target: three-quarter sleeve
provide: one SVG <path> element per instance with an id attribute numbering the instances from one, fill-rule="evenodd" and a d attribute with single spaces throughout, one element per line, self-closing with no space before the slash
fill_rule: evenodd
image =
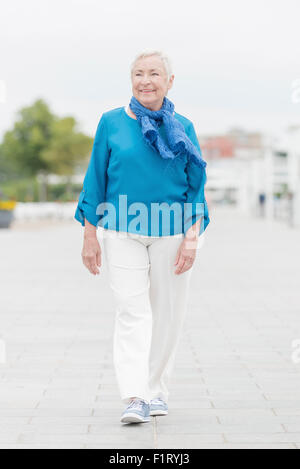
<path id="1" fill-rule="evenodd" d="M 79 196 L 78 203 L 74 218 L 82 224 L 82 226 L 85 226 L 85 219 L 94 226 L 98 226 L 98 223 L 102 215 L 97 215 L 97 208 L 99 204 L 105 202 L 105 196 L 107 177 L 107 168 L 109 155 L 107 128 L 104 114 L 102 114 L 99 122 L 97 128 L 90 159 L 83 183 L 83 188 Z"/>
<path id="2" fill-rule="evenodd" d="M 186 193 L 187 197 L 186 198 L 187 205 L 184 211 L 184 233 L 201 218 L 199 234 L 200 236 L 205 230 L 210 221 L 207 203 L 205 197 L 205 185 L 207 180 L 206 169 L 198 166 L 193 161 L 189 160 L 188 161 L 186 169 L 188 184 L 188 189 Z M 187 129 L 187 134 L 191 141 L 197 147 L 202 157 L 202 153 L 194 127 L 192 122 Z"/>

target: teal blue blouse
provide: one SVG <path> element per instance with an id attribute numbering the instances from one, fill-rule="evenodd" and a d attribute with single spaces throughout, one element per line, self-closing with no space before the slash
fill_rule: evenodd
<path id="1" fill-rule="evenodd" d="M 163 158 L 144 142 L 139 122 L 128 115 L 124 107 L 118 107 L 102 114 L 97 128 L 89 164 L 84 179 L 74 218 L 85 227 L 85 219 L 94 226 L 149 236 L 165 236 L 184 233 L 201 217 L 199 234 L 203 233 L 210 221 L 204 190 L 206 179 L 206 171 L 200 168 L 193 162 L 189 161 L 186 154 L 180 154 L 172 160 Z M 188 136 L 202 154 L 193 124 L 190 120 L 175 112 L 174 116 L 182 123 Z M 164 124 L 160 123 L 159 128 L 162 138 L 166 141 Z"/>

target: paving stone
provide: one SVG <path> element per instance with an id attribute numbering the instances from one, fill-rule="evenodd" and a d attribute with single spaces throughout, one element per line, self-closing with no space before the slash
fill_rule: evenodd
<path id="1" fill-rule="evenodd" d="M 99 448 L 205 448 L 226 449 L 239 448 L 300 449 L 300 364 L 292 361 L 292 341 L 300 338 L 299 292 L 300 265 L 294 261 L 299 255 L 299 229 L 291 229 L 283 223 L 263 221 L 238 212 L 231 208 L 214 207 L 205 248 L 197 253 L 190 289 L 189 308 L 178 349 L 174 373 L 170 385 L 169 416 L 152 418 L 148 424 L 126 425 L 120 423 L 120 416 L 125 406 L 121 401 L 113 366 L 113 329 L 114 323 L 113 296 L 107 282 L 107 267 L 103 264 L 102 275 L 93 278 L 81 263 L 80 253 L 83 232 L 76 222 L 59 224 L 39 229 L 22 228 L 0 231 L 1 285 L 1 338 L 6 341 L 7 362 L 0 365 L 0 448 L 16 449 L 43 448 Z M 19 270 L 13 269 L 16 261 Z"/>

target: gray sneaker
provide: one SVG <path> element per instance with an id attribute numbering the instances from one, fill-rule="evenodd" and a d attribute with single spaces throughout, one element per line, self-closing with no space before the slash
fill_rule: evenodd
<path id="1" fill-rule="evenodd" d="M 166 402 L 163 399 L 159 398 L 155 398 L 150 401 L 150 415 L 152 416 L 167 415 L 168 413 L 168 406 Z"/>
<path id="2" fill-rule="evenodd" d="M 126 423 L 141 423 L 150 421 L 150 416 L 149 412 L 150 410 L 150 406 L 147 402 L 142 399 L 137 398 L 132 400 L 123 413 L 121 417 L 121 422 Z"/>

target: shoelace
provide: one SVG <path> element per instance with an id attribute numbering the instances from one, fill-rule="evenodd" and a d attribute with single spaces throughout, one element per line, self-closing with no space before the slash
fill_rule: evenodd
<path id="1" fill-rule="evenodd" d="M 154 398 L 156 399 L 152 399 L 152 403 L 155 404 L 164 404 L 164 401 L 160 398 Z"/>
<path id="2" fill-rule="evenodd" d="M 142 410 L 144 403 L 144 401 L 142 400 L 138 400 L 136 399 L 132 401 L 128 406 L 128 408 L 136 407 L 139 409 L 137 410 Z"/>

